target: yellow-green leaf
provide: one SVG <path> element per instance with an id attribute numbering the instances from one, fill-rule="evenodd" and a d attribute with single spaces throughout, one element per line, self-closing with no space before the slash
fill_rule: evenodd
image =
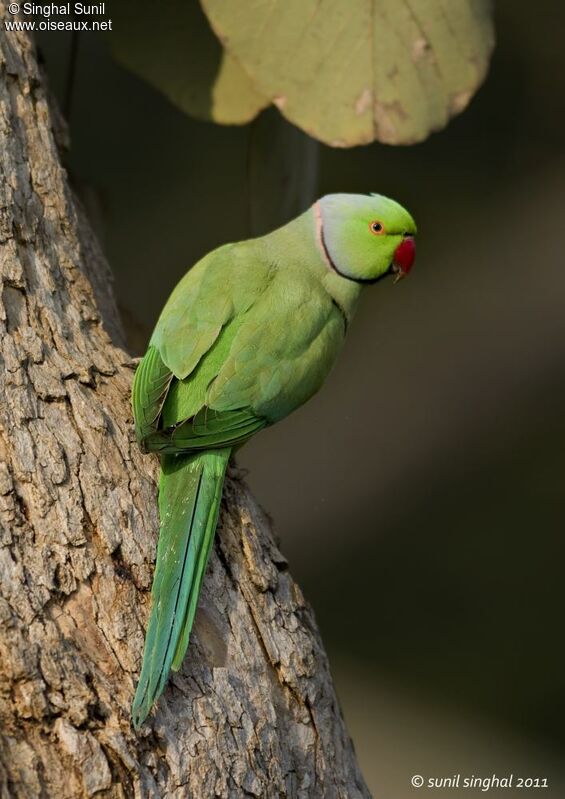
<path id="1" fill-rule="evenodd" d="M 269 101 L 254 89 L 251 81 L 235 59 L 224 50 L 211 30 L 197 0 L 169 0 L 161 5 L 149 0 L 113 0 L 112 9 L 113 30 L 108 36 L 114 57 L 124 66 L 153 85 L 182 110 L 195 117 L 226 124 L 243 124 L 253 118 Z"/>
<path id="2" fill-rule="evenodd" d="M 490 0 L 249 0 L 243 4 L 232 0 L 201 0 L 213 28 L 228 51 L 237 59 L 262 94 L 270 98 L 288 119 L 318 139 L 335 146 L 350 146 L 378 140 L 393 144 L 409 144 L 423 139 L 432 131 L 442 127 L 467 104 L 485 76 L 494 40 Z"/>

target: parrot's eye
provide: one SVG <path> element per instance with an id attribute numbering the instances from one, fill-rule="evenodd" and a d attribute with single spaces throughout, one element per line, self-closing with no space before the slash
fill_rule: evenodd
<path id="1" fill-rule="evenodd" d="M 384 227 L 382 223 L 378 220 L 373 220 L 369 225 L 371 232 L 376 235 L 380 235 L 384 234 Z"/>

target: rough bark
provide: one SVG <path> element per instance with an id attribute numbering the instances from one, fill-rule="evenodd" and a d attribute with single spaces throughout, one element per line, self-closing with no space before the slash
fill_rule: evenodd
<path id="1" fill-rule="evenodd" d="M 205 581 L 191 648 L 182 671 L 172 678 L 154 716 L 138 735 L 130 727 L 129 708 L 141 660 L 157 534 L 155 460 L 140 455 L 133 440 L 129 396 L 134 363 L 119 345 L 119 330 L 106 263 L 70 191 L 56 148 L 53 119 L 28 37 L 0 31 L 0 269 L 1 273 L 0 544 L 0 797 L 11 797 L 261 797 L 368 797 L 335 696 L 327 661 L 313 617 L 274 542 L 270 524 L 236 474 L 228 478 L 215 549 Z"/>

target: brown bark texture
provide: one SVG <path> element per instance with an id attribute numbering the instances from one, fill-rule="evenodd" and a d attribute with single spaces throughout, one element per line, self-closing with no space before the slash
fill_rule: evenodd
<path id="1" fill-rule="evenodd" d="M 172 677 L 156 711 L 138 735 L 130 727 L 129 709 L 141 661 L 158 529 L 155 458 L 141 456 L 134 441 L 129 396 L 134 364 L 122 347 L 108 267 L 70 188 L 58 154 L 56 128 L 32 45 L 26 35 L 0 31 L 0 264 L 1 275 L 0 336 L 0 787 L 1 799 L 93 797 L 368 797 L 336 699 L 327 660 L 313 616 L 274 541 L 270 523 L 235 472 L 227 480 L 218 535 L 206 578 L 188 657 L 181 672 Z"/>

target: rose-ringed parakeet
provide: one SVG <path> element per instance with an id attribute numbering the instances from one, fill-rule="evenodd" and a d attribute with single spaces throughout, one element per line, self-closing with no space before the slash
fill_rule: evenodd
<path id="1" fill-rule="evenodd" d="M 219 247 L 200 260 L 177 285 L 162 312 L 133 382 L 133 407 L 137 437 L 143 451 L 160 453 L 161 465 L 159 492 L 160 531 L 152 593 L 152 608 L 146 636 L 141 674 L 132 707 L 133 725 L 142 724 L 165 685 L 171 669 L 178 670 L 186 653 L 200 590 L 216 527 L 225 472 L 231 453 L 261 429 L 284 418 L 318 391 L 336 361 L 362 288 L 394 273 L 399 277 L 409 272 L 414 259 L 416 226 L 410 214 L 396 202 L 381 195 L 332 194 L 322 198 L 295 220 L 263 237 Z"/>

